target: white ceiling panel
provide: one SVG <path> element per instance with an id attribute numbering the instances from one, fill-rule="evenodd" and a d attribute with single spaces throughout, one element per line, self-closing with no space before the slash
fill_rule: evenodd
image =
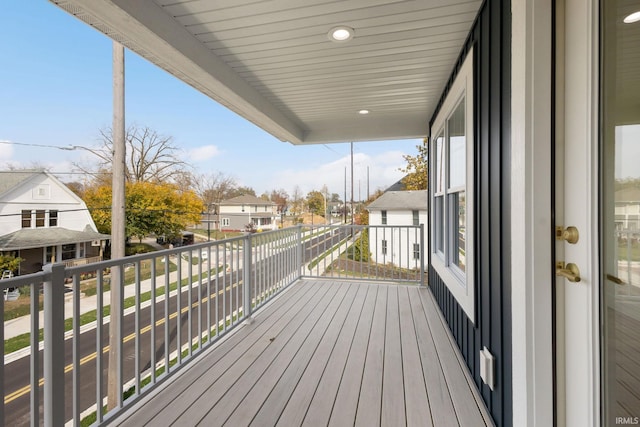
<path id="1" fill-rule="evenodd" d="M 414 138 L 426 136 L 428 122 L 482 2 L 478 0 L 139 0 L 50 0 L 66 10 L 282 140 L 297 144 Z M 339 24 L 355 29 L 354 39 L 340 43 L 329 40 L 328 31 Z M 362 108 L 371 111 L 368 115 L 357 114 Z"/>

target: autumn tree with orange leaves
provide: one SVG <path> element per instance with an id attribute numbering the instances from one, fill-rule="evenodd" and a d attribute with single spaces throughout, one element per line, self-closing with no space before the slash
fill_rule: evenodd
<path id="1" fill-rule="evenodd" d="M 137 182 L 127 182 L 126 187 L 125 205 L 126 219 L 125 232 L 128 237 L 136 237 L 140 239 L 150 234 L 173 236 L 179 235 L 187 226 L 200 222 L 200 216 L 204 209 L 202 201 L 193 191 L 180 191 L 176 185 L 167 183 Z M 89 188 L 85 191 L 84 199 L 100 232 L 108 234 L 111 227 L 111 187 L 107 185 Z"/>

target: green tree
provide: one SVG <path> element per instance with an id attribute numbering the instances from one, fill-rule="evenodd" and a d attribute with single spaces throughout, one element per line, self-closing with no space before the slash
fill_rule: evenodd
<path id="1" fill-rule="evenodd" d="M 322 192 L 314 190 L 314 191 L 309 192 L 306 199 L 308 208 L 312 213 L 324 216 L 324 212 L 325 200 Z"/>
<path id="2" fill-rule="evenodd" d="M 427 189 L 428 156 L 428 144 L 427 139 L 425 139 L 423 145 L 417 145 L 416 147 L 418 152 L 416 156 L 408 155 L 403 155 L 404 160 L 408 163 L 406 166 L 398 169 L 407 175 L 402 180 L 406 190 L 423 190 Z"/>
<path id="3" fill-rule="evenodd" d="M 141 239 L 150 234 L 173 236 L 178 234 L 188 226 L 199 222 L 201 213 L 204 208 L 202 201 L 196 194 L 190 191 L 182 192 L 175 185 L 146 182 L 134 182 L 126 184 L 125 203 L 125 211 L 126 215 L 125 230 L 127 236 Z M 111 226 L 111 213 L 108 207 L 111 206 L 111 186 L 101 186 L 96 188 L 90 188 L 85 193 L 85 201 L 100 232 L 108 233 Z"/>
<path id="4" fill-rule="evenodd" d="M 0 273 L 1 273 L 7 270 L 16 273 L 18 270 L 20 264 L 23 260 L 22 258 L 8 255 L 0 255 Z"/>

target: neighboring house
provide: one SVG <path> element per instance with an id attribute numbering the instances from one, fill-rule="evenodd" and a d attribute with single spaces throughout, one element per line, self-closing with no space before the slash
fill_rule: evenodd
<path id="1" fill-rule="evenodd" d="M 637 233 L 640 231 L 640 188 L 636 187 L 619 189 L 615 194 L 615 215 L 616 231 L 634 232 Z"/>
<path id="2" fill-rule="evenodd" d="M 377 226 L 425 226 L 424 232 L 428 223 L 428 191 L 423 189 L 418 191 L 388 191 L 367 206 L 369 213 L 369 225 L 371 226 L 369 238 L 369 247 L 375 262 L 382 264 L 391 264 L 402 267 L 419 268 L 421 245 L 427 239 L 421 238 L 420 229 L 381 227 Z M 426 269 L 428 263 L 425 256 L 422 267 Z"/>
<path id="3" fill-rule="evenodd" d="M 19 275 L 40 271 L 43 265 L 54 262 L 64 262 L 70 265 L 87 263 L 101 260 L 104 243 L 110 236 L 99 233 L 84 202 L 53 175 L 43 171 L 0 171 L 0 253 L 17 256 L 24 259 L 20 266 Z"/>
<path id="4" fill-rule="evenodd" d="M 219 204 L 217 218 L 219 231 L 238 231 L 245 230 L 248 224 L 252 223 L 255 229 L 264 230 L 272 230 L 277 228 L 277 205 L 273 202 L 250 195 L 243 195 L 223 201 Z"/>

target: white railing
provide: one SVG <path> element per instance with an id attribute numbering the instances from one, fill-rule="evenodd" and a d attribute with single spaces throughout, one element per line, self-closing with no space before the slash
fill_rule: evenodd
<path id="1" fill-rule="evenodd" d="M 422 227 L 299 226 L 285 229 L 210 242 L 80 266 L 66 267 L 63 263 L 45 266 L 46 271 L 0 281 L 1 289 L 22 288 L 29 299 L 30 312 L 40 314 L 6 322 L 0 330 L 0 342 L 6 362 L 0 367 L 0 393 L 4 404 L 0 406 L 0 425 L 80 425 L 81 419 L 93 412 L 96 424 L 105 424 L 114 415 L 166 380 L 203 350 L 213 344 L 290 284 L 303 277 L 357 278 L 361 280 L 387 280 L 424 283 L 423 232 Z M 19 323 L 29 336 L 29 347 L 7 356 L 7 348 L 14 345 L 12 337 Z M 119 285 L 123 291 L 118 311 L 110 300 L 111 272 L 118 269 Z M 108 412 L 99 409 L 107 404 L 108 381 L 114 381 L 120 393 Z M 109 335 L 110 316 L 118 316 L 120 328 L 115 337 Z M 108 365 L 110 345 L 118 349 L 115 368 L 110 371 Z M 387 240 L 387 251 L 378 253 L 381 240 Z M 419 259 L 414 258 L 415 243 L 419 245 Z M 2 318 L 10 305 L 1 305 Z M 39 339 L 41 326 L 44 330 L 44 342 Z M 65 317 L 72 323 L 65 327 Z"/>

